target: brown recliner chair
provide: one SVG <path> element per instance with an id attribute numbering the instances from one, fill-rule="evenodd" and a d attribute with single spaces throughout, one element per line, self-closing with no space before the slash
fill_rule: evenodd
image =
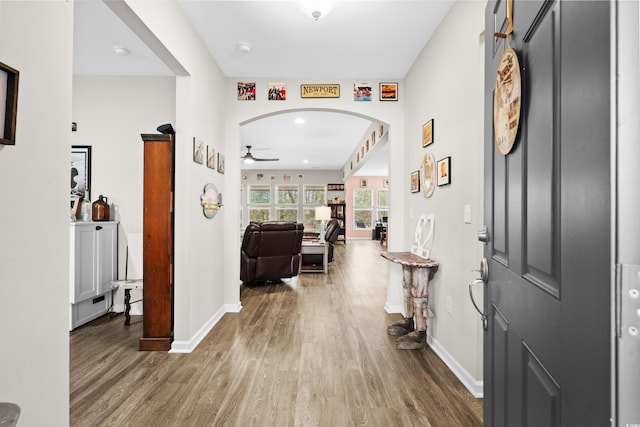
<path id="1" fill-rule="evenodd" d="M 298 274 L 300 265 L 300 252 L 304 227 L 301 223 L 271 221 L 260 223 L 252 223 L 248 225 L 245 231 L 241 248 L 241 263 L 240 278 L 245 285 L 253 285 L 270 281 L 277 282 L 281 279 L 293 277 Z"/>
<path id="2" fill-rule="evenodd" d="M 335 219 L 330 219 L 326 226 L 325 239 L 328 243 L 328 262 L 332 262 L 333 260 L 334 245 L 338 238 L 340 230 L 339 221 Z"/>

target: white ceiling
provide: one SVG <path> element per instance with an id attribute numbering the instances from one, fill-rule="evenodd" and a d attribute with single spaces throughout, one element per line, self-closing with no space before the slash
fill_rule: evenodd
<path id="1" fill-rule="evenodd" d="M 263 78 L 353 79 L 357 81 L 393 81 L 403 79 L 414 61 L 452 5 L 453 0 L 373 1 L 358 0 L 346 1 L 219 1 L 177 0 L 184 12 L 206 44 L 225 76 Z M 281 169 L 340 169 L 368 128 L 370 123 L 355 116 L 325 112 L 306 111 L 297 114 L 306 116 L 305 125 L 295 125 L 292 113 L 271 116 L 245 125 L 242 130 L 243 145 L 253 145 L 252 152 L 257 157 L 280 157 L 280 162 L 258 162 L 255 167 Z M 74 55 L 74 73 L 82 75 L 173 75 L 169 68 L 100 0 L 75 0 Z M 361 175 L 386 175 L 388 152 L 381 150 L 357 172 Z M 114 46 L 124 46 L 130 53 L 124 57 L 114 53 Z M 247 42 L 253 47 L 249 53 L 240 52 L 238 42 Z M 321 18 L 316 22 L 311 15 L 311 10 L 322 10 Z M 301 163 L 306 158 L 310 163 Z"/>

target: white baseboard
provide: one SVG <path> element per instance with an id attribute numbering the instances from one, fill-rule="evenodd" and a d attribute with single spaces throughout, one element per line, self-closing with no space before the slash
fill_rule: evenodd
<path id="1" fill-rule="evenodd" d="M 219 321 L 225 313 L 239 312 L 242 308 L 241 302 L 234 304 L 226 304 L 211 317 L 188 341 L 173 341 L 169 353 L 191 353 L 199 344 Z"/>
<path id="2" fill-rule="evenodd" d="M 224 306 L 219 310 L 187 341 L 179 341 L 177 340 L 173 341 L 169 353 L 191 353 L 206 336 L 222 317 L 226 313 Z"/>
<path id="3" fill-rule="evenodd" d="M 398 313 L 403 314 L 404 312 L 404 306 L 402 305 L 391 305 L 387 303 L 386 303 L 384 307 L 385 311 L 390 314 L 393 313 Z"/>
<path id="4" fill-rule="evenodd" d="M 427 333 L 427 342 L 436 354 L 449 368 L 469 391 L 475 398 L 483 398 L 483 380 L 476 380 L 470 375 L 468 371 L 461 366 L 440 344 L 437 340 Z"/>

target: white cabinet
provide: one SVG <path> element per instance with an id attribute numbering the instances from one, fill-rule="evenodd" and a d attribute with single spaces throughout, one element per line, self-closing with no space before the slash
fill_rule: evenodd
<path id="1" fill-rule="evenodd" d="M 70 302 L 71 306 L 70 329 L 73 329 L 106 313 L 111 305 L 111 299 L 112 281 L 117 278 L 118 223 L 110 220 L 105 222 L 76 222 L 70 224 Z"/>

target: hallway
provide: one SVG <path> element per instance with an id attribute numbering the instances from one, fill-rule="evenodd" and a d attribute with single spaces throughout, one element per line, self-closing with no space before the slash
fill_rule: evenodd
<path id="1" fill-rule="evenodd" d="M 136 351 L 143 324 L 140 317 L 133 317 L 131 327 L 123 327 L 123 316 L 101 318 L 71 333 L 70 418 L 72 426 L 110 425 L 115 426 L 391 426 L 482 426 L 482 399 L 475 399 L 431 350 L 402 351 L 395 348 L 394 339 L 386 334 L 386 325 L 400 318 L 385 312 L 387 261 L 378 255 L 382 248 L 377 242 L 365 240 L 336 245 L 335 261 L 329 266 L 329 274 L 303 274 L 283 284 L 241 289 L 242 311 L 226 314 L 192 354 L 149 353 Z"/>

